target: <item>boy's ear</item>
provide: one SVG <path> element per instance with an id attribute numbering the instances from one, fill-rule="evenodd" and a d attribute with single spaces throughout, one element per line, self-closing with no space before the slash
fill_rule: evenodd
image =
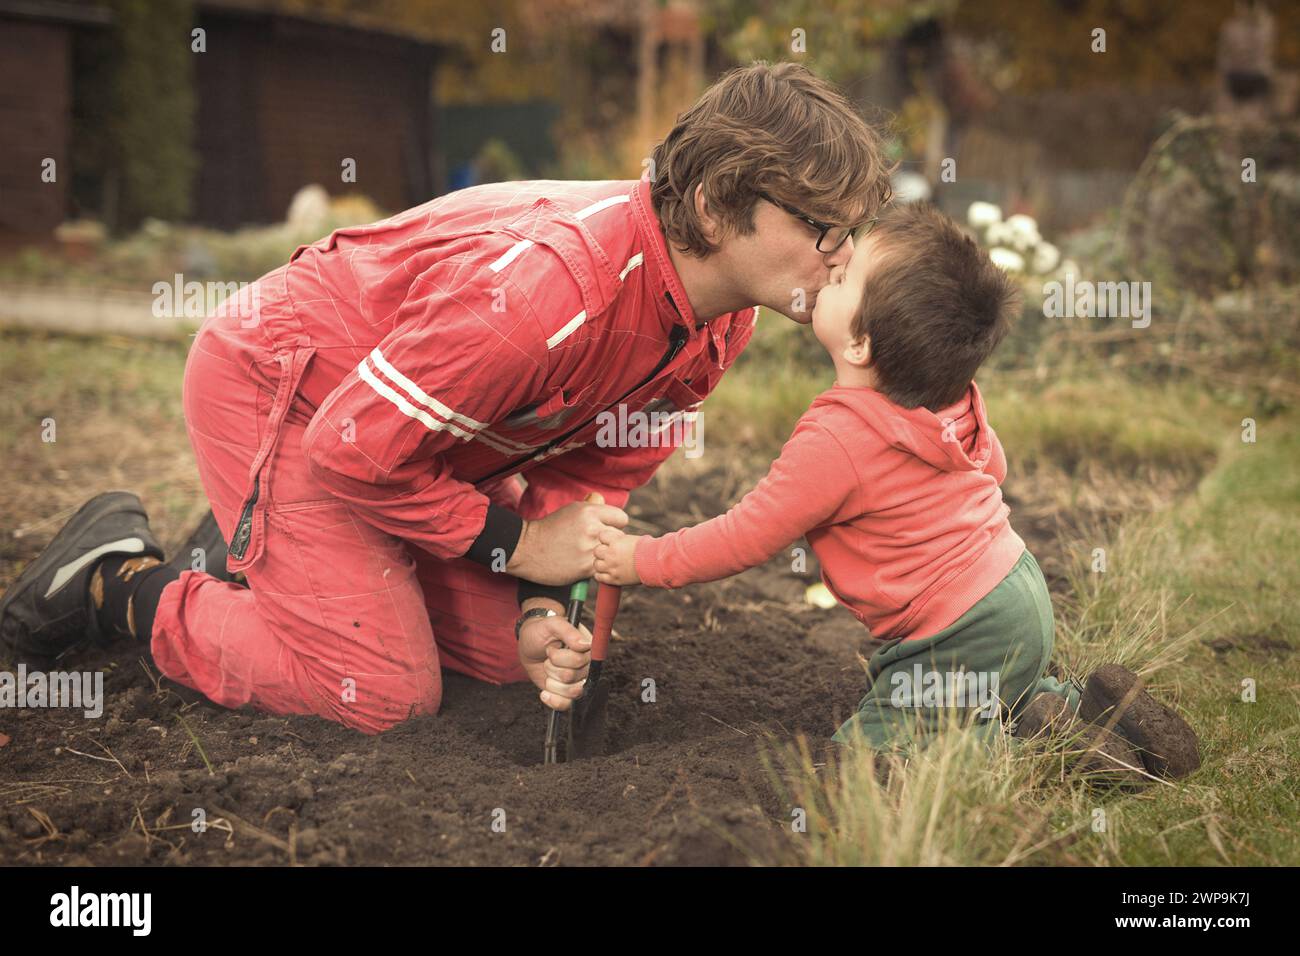
<path id="1" fill-rule="evenodd" d="M 859 338 L 850 341 L 844 349 L 843 356 L 848 363 L 859 368 L 866 368 L 871 363 L 871 348 L 869 336 L 864 335 Z"/>

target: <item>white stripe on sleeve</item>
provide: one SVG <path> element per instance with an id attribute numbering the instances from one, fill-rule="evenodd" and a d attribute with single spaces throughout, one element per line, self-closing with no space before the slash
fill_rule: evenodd
<path id="1" fill-rule="evenodd" d="M 619 277 L 621 281 L 626 279 L 627 274 L 634 268 L 642 265 L 644 258 L 643 253 L 638 252 L 630 258 L 624 268 L 620 273 Z"/>
<path id="2" fill-rule="evenodd" d="M 585 310 L 582 310 L 555 333 L 547 339 L 547 345 L 548 349 L 553 348 L 565 339 L 581 325 L 585 322 L 587 314 Z"/>
<path id="3" fill-rule="evenodd" d="M 480 422 L 469 417 L 458 413 L 425 393 L 413 382 L 407 378 L 386 360 L 377 346 L 369 355 L 377 369 L 402 388 L 411 398 L 445 418 L 471 429 L 477 430 L 487 427 L 487 423 Z"/>
<path id="4" fill-rule="evenodd" d="M 531 450 L 531 446 L 508 447 L 480 432 L 472 433 L 464 431 L 453 424 L 435 419 L 422 410 L 411 405 L 404 397 L 375 375 L 363 360 L 358 367 L 359 377 L 368 384 L 373 390 L 393 404 L 404 414 L 420 422 L 432 431 L 446 430 L 463 440 L 477 439 L 502 454 L 510 456 Z"/>
<path id="5" fill-rule="evenodd" d="M 585 309 L 571 319 L 555 333 L 547 339 L 547 348 L 551 349 L 562 342 L 584 323 L 587 317 Z M 631 270 L 643 264 L 644 258 L 643 253 L 635 253 L 629 260 L 619 275 L 620 281 L 624 281 Z"/>
<path id="6" fill-rule="evenodd" d="M 421 422 L 432 431 L 448 430 L 460 438 L 467 440 L 473 436 L 452 424 L 436 420 L 420 409 L 414 407 L 407 400 L 374 374 L 363 360 L 357 367 L 360 378 L 371 386 L 373 390 L 393 404 L 406 415 Z"/>
<path id="7" fill-rule="evenodd" d="M 531 240 L 524 239 L 517 242 L 505 253 L 488 266 L 494 272 L 499 272 L 507 266 L 524 251 L 535 243 Z"/>

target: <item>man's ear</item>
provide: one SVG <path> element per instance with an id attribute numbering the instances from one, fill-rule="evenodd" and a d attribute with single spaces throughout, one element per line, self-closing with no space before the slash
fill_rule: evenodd
<path id="1" fill-rule="evenodd" d="M 712 244 L 717 244 L 721 231 L 720 224 L 713 216 L 707 202 L 702 183 L 698 183 L 692 197 L 692 201 L 701 230 L 708 241 Z"/>
<path id="2" fill-rule="evenodd" d="M 869 337 L 865 335 L 850 341 L 845 347 L 843 354 L 845 361 L 858 368 L 866 368 L 871 363 L 871 346 Z"/>

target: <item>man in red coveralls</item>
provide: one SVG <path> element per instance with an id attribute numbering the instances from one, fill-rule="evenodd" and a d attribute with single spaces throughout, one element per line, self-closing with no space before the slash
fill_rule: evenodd
<path id="1" fill-rule="evenodd" d="M 0 634 L 19 659 L 57 656 L 84 639 L 130 634 L 146 642 L 161 673 L 228 707 L 250 704 L 271 713 L 314 713 L 372 734 L 440 707 L 442 666 L 494 684 L 531 678 L 548 707 L 567 710 L 586 677 L 591 637 L 563 619 L 565 584 L 590 576 L 600 529 L 627 523 L 621 506 L 673 450 L 671 445 L 601 447 L 597 417 L 606 410 L 692 412 L 748 343 L 761 305 L 807 324 L 819 290 L 843 270 L 853 251 L 851 232 L 888 199 L 888 180 L 875 135 L 840 94 L 797 64 L 756 65 L 727 74 L 680 117 L 641 181 L 501 183 L 458 191 L 372 225 L 342 229 L 307 247 L 205 320 L 187 360 L 183 404 L 199 472 L 229 554 L 225 566 L 191 571 L 189 546 L 166 564 L 136 496 L 110 491 L 89 501 L 6 593 L 0 609 Z"/>

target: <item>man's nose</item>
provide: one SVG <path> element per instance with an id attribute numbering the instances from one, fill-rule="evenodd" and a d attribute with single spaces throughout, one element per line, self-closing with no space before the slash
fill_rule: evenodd
<path id="1" fill-rule="evenodd" d="M 824 260 L 827 266 L 833 268 L 837 266 L 846 266 L 852 257 L 854 248 L 854 241 L 852 235 L 849 235 L 837 250 L 827 256 Z"/>

